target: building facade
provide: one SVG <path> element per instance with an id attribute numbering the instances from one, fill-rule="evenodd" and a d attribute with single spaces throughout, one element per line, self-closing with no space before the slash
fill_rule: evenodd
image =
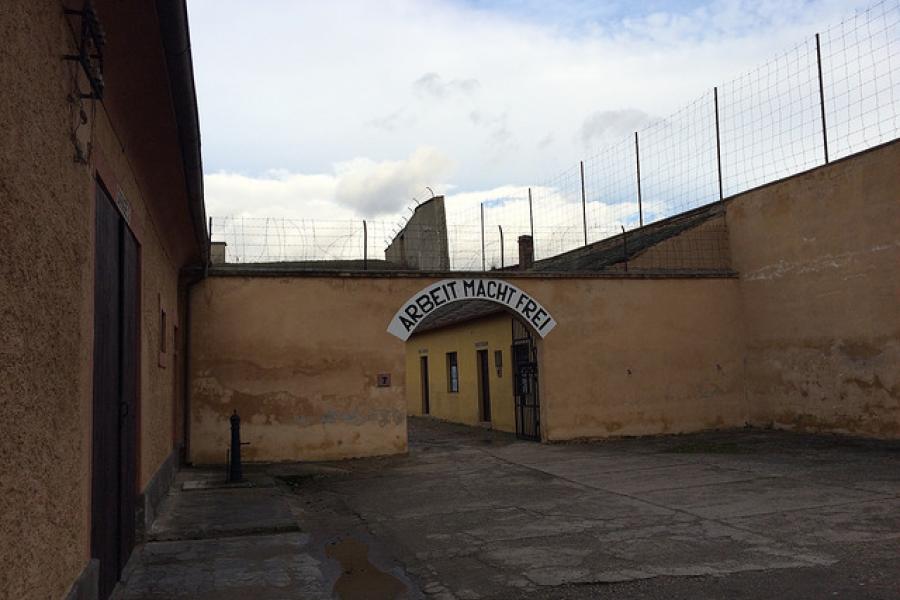
<path id="1" fill-rule="evenodd" d="M 205 264 L 206 240 L 198 125 L 185 3 L 181 1 L 135 2 L 64 0 L 10 0 L 0 10 L 0 73 L 5 87 L 0 99 L 0 388 L 4 426 L 0 442 L 0 565 L 0 593 L 9 598 L 107 598 L 170 481 L 187 435 L 184 417 L 184 344 L 188 279 L 184 269 Z"/>
<path id="2" fill-rule="evenodd" d="M 512 365 L 513 316 L 503 311 L 416 333 L 406 342 L 406 393 L 408 415 L 424 415 L 461 423 L 485 426 L 504 431 L 515 432 L 515 402 L 513 385 L 514 373 Z"/>

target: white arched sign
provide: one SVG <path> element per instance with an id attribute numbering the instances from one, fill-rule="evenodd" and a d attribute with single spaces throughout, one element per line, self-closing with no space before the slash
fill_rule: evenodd
<path id="1" fill-rule="evenodd" d="M 405 342 L 424 319 L 435 310 L 446 304 L 466 300 L 476 299 L 492 301 L 505 306 L 520 315 L 523 320 L 530 324 L 542 338 L 556 326 L 556 321 L 541 304 L 517 287 L 503 280 L 495 279 L 472 278 L 474 279 L 446 279 L 435 283 L 423 289 L 412 297 L 400 308 L 391 321 L 387 331 Z"/>

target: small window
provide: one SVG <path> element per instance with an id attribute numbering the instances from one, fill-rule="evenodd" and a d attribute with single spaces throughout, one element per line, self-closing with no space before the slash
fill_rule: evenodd
<path id="1" fill-rule="evenodd" d="M 448 391 L 454 393 L 459 391 L 459 380 L 457 356 L 457 352 L 447 353 L 447 369 Z"/>

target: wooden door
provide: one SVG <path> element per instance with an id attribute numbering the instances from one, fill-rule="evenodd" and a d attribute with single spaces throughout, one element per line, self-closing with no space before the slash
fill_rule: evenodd
<path id="1" fill-rule="evenodd" d="M 423 415 L 428 415 L 430 411 L 429 382 L 428 371 L 428 360 L 427 356 L 422 356 L 420 359 L 420 375 L 421 385 L 422 407 Z"/>
<path id="2" fill-rule="evenodd" d="M 133 548 L 135 535 L 137 374 L 138 368 L 138 245 L 105 191 L 98 183 L 96 201 L 93 397 L 91 554 L 100 561 L 100 598 L 107 598 L 112 591 Z"/>
<path id="3" fill-rule="evenodd" d="M 491 422 L 490 375 L 487 350 L 477 350 L 477 368 L 479 381 L 478 386 L 481 422 Z"/>

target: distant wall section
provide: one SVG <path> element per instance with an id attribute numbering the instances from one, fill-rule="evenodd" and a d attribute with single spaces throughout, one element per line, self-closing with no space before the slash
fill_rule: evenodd
<path id="1" fill-rule="evenodd" d="M 397 234 L 385 251 L 385 259 L 391 262 L 413 270 L 432 271 L 446 271 L 450 269 L 446 216 L 443 196 L 437 196 L 418 205 L 405 227 Z"/>
<path id="2" fill-rule="evenodd" d="M 900 143 L 895 142 L 741 195 L 727 203 L 727 219 L 734 265 L 739 272 L 747 335 L 747 392 L 754 422 L 793 429 L 835 432 L 893 438 L 900 437 Z"/>

